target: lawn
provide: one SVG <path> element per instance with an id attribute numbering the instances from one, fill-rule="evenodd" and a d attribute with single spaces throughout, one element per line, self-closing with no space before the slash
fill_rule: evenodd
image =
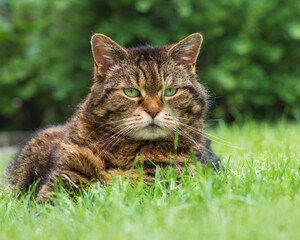
<path id="1" fill-rule="evenodd" d="M 212 146 L 221 158 L 224 168 L 218 174 L 207 168 L 204 173 L 200 171 L 193 176 L 185 175 L 178 184 L 170 175 L 150 186 L 139 184 L 133 187 L 117 178 L 112 185 L 105 188 L 99 185 L 79 196 L 76 204 L 64 194 L 59 194 L 55 206 L 49 205 L 37 205 L 29 200 L 30 195 L 25 196 L 21 201 L 16 201 L 10 194 L 6 193 L 5 186 L 0 190 L 0 239 L 111 239 L 245 239 L 282 239 L 287 240 L 300 239 L 300 124 L 282 122 L 274 124 L 258 123 L 249 122 L 241 125 L 225 126 L 219 123 L 215 129 L 210 129 L 209 133 L 219 138 Z M 0 174 L 3 175 L 3 171 L 9 160 L 8 156 L 0 159 Z M 223 144 L 224 140 L 231 144 Z"/>

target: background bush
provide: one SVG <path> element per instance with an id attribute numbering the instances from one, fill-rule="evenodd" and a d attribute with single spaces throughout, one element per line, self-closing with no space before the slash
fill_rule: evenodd
<path id="1" fill-rule="evenodd" d="M 247 115 L 257 119 L 274 119 L 282 116 L 295 119 L 300 119 L 299 105 L 300 101 L 300 2 L 296 0 L 234 0 L 230 1 L 222 0 L 209 1 L 175 0 L 170 1 L 148 0 L 88 0 L 84 1 L 78 0 L 0 0 L 0 129 L 34 129 L 35 127 L 63 121 L 71 115 L 92 84 L 91 77 L 93 62 L 89 43 L 92 32 L 105 33 L 119 43 L 128 47 L 139 46 L 148 43 L 155 45 L 166 44 L 180 40 L 191 33 L 201 31 L 204 35 L 204 42 L 198 63 L 198 73 L 203 83 L 211 93 L 213 103 L 211 116 L 231 120 Z"/>

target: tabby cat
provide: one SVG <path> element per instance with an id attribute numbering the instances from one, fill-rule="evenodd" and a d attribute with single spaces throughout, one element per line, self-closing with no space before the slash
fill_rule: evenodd
<path id="1" fill-rule="evenodd" d="M 167 46 L 154 47 L 150 46 L 129 49 L 125 49 L 103 34 L 93 34 L 91 41 L 92 51 L 94 59 L 94 83 L 87 97 L 79 107 L 74 116 L 64 125 L 54 126 L 39 132 L 32 138 L 7 168 L 6 173 L 9 184 L 25 193 L 33 183 L 38 180 L 36 192 L 40 199 L 46 200 L 48 194 L 54 193 L 55 181 L 60 181 L 65 190 L 70 190 L 70 181 L 73 188 L 85 187 L 97 180 L 105 184 L 113 177 L 121 173 L 125 176 L 136 177 L 137 173 L 133 167 L 134 161 L 143 161 L 143 173 L 144 179 L 154 179 L 156 166 L 166 166 L 170 164 L 170 153 L 174 155 L 174 141 L 177 124 L 178 126 L 179 142 L 176 155 L 176 165 L 179 169 L 188 159 L 192 148 L 196 154 L 197 160 L 204 164 L 208 162 L 218 163 L 218 158 L 211 152 L 209 141 L 205 138 L 204 121 L 208 105 L 207 94 L 203 86 L 199 83 L 195 69 L 195 65 L 202 41 L 202 34 L 195 32 L 178 43 Z M 163 102 L 163 98 L 172 111 L 172 116 Z M 163 88 L 166 81 L 165 92 Z"/>

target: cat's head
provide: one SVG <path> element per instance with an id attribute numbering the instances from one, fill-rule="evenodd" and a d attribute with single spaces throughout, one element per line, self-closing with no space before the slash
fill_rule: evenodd
<path id="1" fill-rule="evenodd" d="M 204 89 L 198 81 L 195 69 L 195 65 L 202 42 L 202 35 L 199 33 L 195 33 L 177 43 L 167 46 L 154 47 L 150 46 L 128 49 L 122 47 L 106 36 L 101 34 L 94 34 L 91 40 L 92 50 L 94 58 L 94 82 L 89 99 L 88 115 L 94 119 L 92 120 L 107 124 L 105 126 L 115 132 L 119 132 L 138 140 L 153 140 L 164 139 L 174 135 L 174 130 L 178 122 L 192 126 L 197 123 L 197 120 L 203 120 L 206 110 L 207 97 Z M 168 111 L 168 107 L 163 103 L 163 98 L 175 116 Z M 165 93 L 162 92 L 165 84 Z"/>

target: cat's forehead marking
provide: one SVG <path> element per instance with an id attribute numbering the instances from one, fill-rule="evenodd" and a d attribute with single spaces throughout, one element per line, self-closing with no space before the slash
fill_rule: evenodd
<path id="1" fill-rule="evenodd" d="M 156 95 L 161 88 L 162 85 L 161 70 L 158 65 L 155 61 L 149 61 L 145 62 L 141 62 L 139 65 L 138 69 L 140 78 L 138 79 L 139 83 L 139 86 L 145 90 L 149 95 Z"/>

